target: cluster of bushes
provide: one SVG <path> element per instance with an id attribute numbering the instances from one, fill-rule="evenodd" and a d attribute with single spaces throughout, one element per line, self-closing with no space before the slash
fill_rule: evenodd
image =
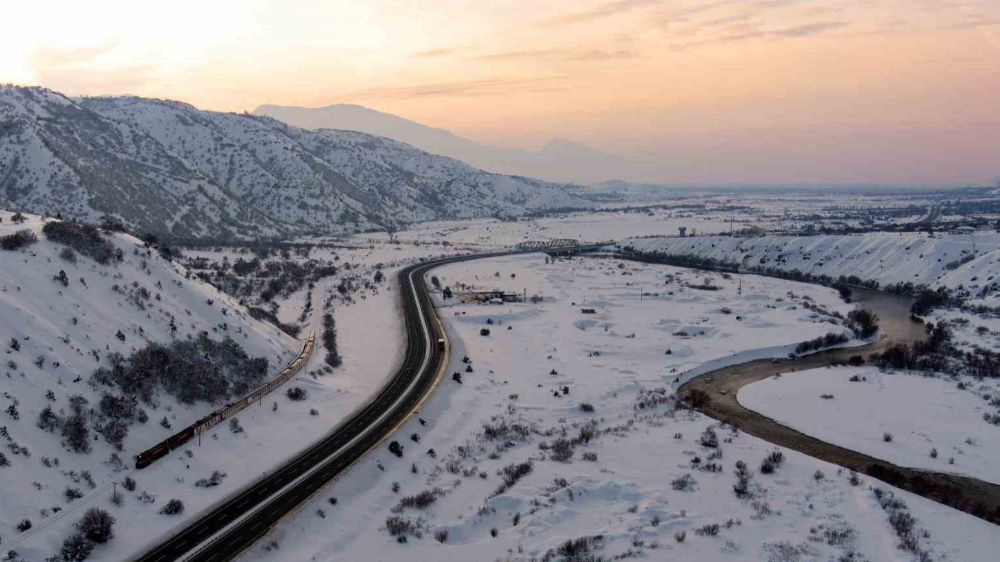
<path id="1" fill-rule="evenodd" d="M 531 473 L 533 469 L 533 462 L 530 460 L 520 463 L 514 463 L 506 466 L 497 473 L 503 480 L 502 484 L 494 491 L 493 495 L 496 496 L 504 493 L 513 486 L 521 479 Z"/>
<path id="2" fill-rule="evenodd" d="M 138 407 L 133 398 L 105 393 L 102 397 L 97 409 L 87 409 L 88 401 L 80 395 L 69 397 L 70 413 L 64 417 L 56 413 L 47 405 L 39 414 L 37 424 L 39 428 L 53 433 L 59 430 L 66 445 L 75 452 L 86 453 L 90 451 L 90 431 L 88 420 L 95 420 L 97 433 L 103 436 L 108 443 L 121 450 L 130 425 L 134 419 L 144 423 L 148 420 L 146 413 Z"/>
<path id="3" fill-rule="evenodd" d="M 295 401 L 303 401 L 307 399 L 308 395 L 306 390 L 300 387 L 291 387 L 286 390 L 286 395 L 290 400 Z"/>
<path id="4" fill-rule="evenodd" d="M 70 407 L 70 414 L 65 418 L 60 418 L 52 412 L 50 407 L 46 406 L 40 414 L 39 427 L 52 431 L 59 428 L 65 444 L 72 450 L 79 453 L 89 453 L 91 447 L 90 442 L 90 434 L 85 407 L 88 403 L 86 399 L 78 395 L 69 397 Z M 43 426 L 43 419 L 50 421 L 48 426 Z"/>
<path id="5" fill-rule="evenodd" d="M 271 252 L 263 250 L 259 256 L 251 259 L 239 258 L 231 263 L 225 260 L 219 263 L 210 263 L 206 258 L 196 258 L 188 261 L 188 266 L 193 269 L 201 270 L 196 274 L 199 278 L 214 285 L 223 291 L 239 298 L 258 296 L 264 302 L 269 302 L 279 296 L 288 296 L 321 279 L 335 275 L 338 271 L 337 267 L 331 263 L 311 259 L 304 261 L 292 260 L 286 250 L 280 254 L 285 258 L 263 261 Z"/>
<path id="6" fill-rule="evenodd" d="M 221 341 L 212 340 L 204 333 L 193 340 L 177 340 L 168 344 L 152 343 L 126 357 L 119 353 L 112 353 L 109 357 L 110 366 L 98 368 L 91 377 L 94 383 L 118 387 L 127 394 L 147 403 L 152 403 L 158 389 L 162 389 L 182 402 L 188 404 L 201 400 L 210 402 L 244 393 L 258 384 L 268 373 L 268 359 L 261 357 L 251 358 L 240 345 L 228 337 Z"/>
<path id="7" fill-rule="evenodd" d="M 394 515 L 386 518 L 386 528 L 390 535 L 396 538 L 398 543 L 406 543 L 409 536 L 413 536 L 421 539 L 425 525 L 423 519 L 419 518 L 414 520 Z"/>
<path id="8" fill-rule="evenodd" d="M 872 490 L 881 508 L 887 513 L 889 522 L 899 540 L 898 549 L 914 554 L 914 558 L 922 562 L 933 560 L 929 552 L 923 549 L 919 542 L 919 534 L 916 528 L 916 519 L 909 513 L 907 505 L 901 500 L 896 498 L 893 492 L 884 490 L 876 487 Z"/>
<path id="9" fill-rule="evenodd" d="M 854 275 L 834 277 L 828 275 L 807 273 L 796 269 L 785 269 L 775 266 L 766 266 L 763 257 L 760 265 L 749 265 L 692 254 L 669 254 L 661 252 L 640 252 L 631 247 L 623 247 L 622 254 L 626 258 L 645 263 L 658 263 L 688 268 L 728 272 L 746 272 L 795 281 L 821 284 L 836 287 L 844 296 L 844 290 L 850 286 L 858 286 L 873 289 L 879 289 L 879 281 L 861 279 Z M 909 290 L 892 291 L 910 294 L 914 292 L 912 284 Z"/>
<path id="10" fill-rule="evenodd" d="M 932 309 L 947 305 L 951 302 L 952 297 L 948 289 L 941 287 L 935 290 L 925 289 L 918 292 L 917 297 L 911 306 L 911 313 L 915 316 L 926 316 Z"/>
<path id="11" fill-rule="evenodd" d="M 77 532 L 66 538 L 60 550 L 61 560 L 76 562 L 85 560 L 91 555 L 96 545 L 105 543 L 113 537 L 113 526 L 115 522 L 115 518 L 105 511 L 97 508 L 88 509 L 76 526 Z"/>
<path id="12" fill-rule="evenodd" d="M 531 435 L 531 428 L 527 425 L 519 422 L 509 423 L 505 419 L 500 419 L 491 423 L 484 423 L 481 438 L 487 441 L 524 441 Z"/>
<path id="13" fill-rule="evenodd" d="M 685 473 L 685 474 L 672 480 L 671 485 L 672 489 L 676 491 L 692 491 L 696 489 L 697 483 L 690 473 Z"/>
<path id="14" fill-rule="evenodd" d="M 210 488 L 218 486 L 224 480 L 227 474 L 216 470 L 207 478 L 200 479 L 195 482 L 195 486 L 201 488 Z"/>
<path id="15" fill-rule="evenodd" d="M 401 512 L 405 509 L 411 508 L 416 509 L 424 509 L 434 503 L 440 496 L 444 495 L 444 491 L 438 487 L 433 489 L 426 490 L 414 495 L 401 498 L 397 505 L 391 510 L 395 513 Z"/>
<path id="16" fill-rule="evenodd" d="M 297 338 L 301 332 L 301 328 L 296 325 L 281 322 L 277 315 L 267 310 L 257 307 L 247 307 L 248 314 L 256 320 L 269 322 L 284 332 L 293 337 Z"/>
<path id="17" fill-rule="evenodd" d="M 28 246 L 37 242 L 37 237 L 34 232 L 28 229 L 22 229 L 10 234 L 0 237 L 0 249 L 12 251 Z"/>
<path id="18" fill-rule="evenodd" d="M 829 332 L 824 336 L 817 337 L 811 340 L 803 341 L 796 345 L 794 352 L 799 355 L 831 347 L 848 342 L 850 340 L 846 334 Z"/>
<path id="19" fill-rule="evenodd" d="M 741 500 L 749 500 L 753 498 L 755 494 L 751 486 L 752 474 L 744 461 L 737 461 L 735 467 L 736 482 L 733 487 L 734 494 Z"/>
<path id="20" fill-rule="evenodd" d="M 781 451 L 775 450 L 763 459 L 760 466 L 760 472 L 764 474 L 773 474 L 776 470 L 784 461 L 784 456 Z"/>
<path id="21" fill-rule="evenodd" d="M 603 559 L 595 555 L 593 551 L 601 549 L 604 544 L 604 538 L 602 534 L 588 537 L 582 537 L 575 539 L 570 539 L 561 544 L 556 548 L 548 550 L 542 557 L 542 562 L 564 561 L 595 561 Z"/>
<path id="22" fill-rule="evenodd" d="M 103 236 L 100 230 L 93 226 L 69 221 L 53 221 L 45 224 L 42 231 L 48 240 L 70 247 L 78 253 L 89 257 L 102 264 L 107 264 L 113 259 L 122 259 L 123 252 Z"/>
<path id="23" fill-rule="evenodd" d="M 896 344 L 880 354 L 876 354 L 871 357 L 871 363 L 881 368 L 935 371 L 954 371 L 976 376 L 996 376 L 1000 371 L 1000 352 L 978 347 L 970 351 L 964 351 L 956 347 L 952 342 L 952 333 L 944 322 L 926 325 L 928 335 L 925 340 L 915 342 L 911 345 L 903 344 Z"/>
<path id="24" fill-rule="evenodd" d="M 577 446 L 585 445 L 591 441 L 595 435 L 596 420 L 589 424 L 581 427 L 577 436 L 572 438 L 561 437 L 557 439 L 550 444 L 544 442 L 539 445 L 540 449 L 549 451 L 549 457 L 553 460 L 559 462 L 568 462 L 572 457 Z"/>
<path id="25" fill-rule="evenodd" d="M 336 339 L 337 332 L 334 318 L 332 314 L 326 313 L 323 318 L 323 329 L 321 337 L 323 344 L 327 351 L 324 361 L 331 367 L 339 367 L 342 363 L 342 359 L 338 353 Z"/>
<path id="26" fill-rule="evenodd" d="M 879 327 L 878 316 L 865 309 L 856 309 L 848 313 L 848 322 L 855 336 L 861 339 L 867 339 L 875 335 Z"/>
<path id="27" fill-rule="evenodd" d="M 184 505 L 182 501 L 178 499 L 170 499 L 164 506 L 160 511 L 161 514 L 170 515 L 178 515 L 184 511 Z"/>

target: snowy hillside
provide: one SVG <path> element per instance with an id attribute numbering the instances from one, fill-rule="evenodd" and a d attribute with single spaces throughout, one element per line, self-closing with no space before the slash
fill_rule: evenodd
<path id="1" fill-rule="evenodd" d="M 104 215 L 114 215 L 137 230 L 182 237 L 270 236 L 281 234 L 354 231 L 421 220 L 486 216 L 517 216 L 533 211 L 589 206 L 564 186 L 529 179 L 487 173 L 451 159 L 428 154 L 407 145 L 380 137 L 344 131 L 304 131 L 265 117 L 203 111 L 183 103 L 130 97 L 70 99 L 50 90 L 4 86 L 0 88 L 0 204 L 7 207 L 95 222 Z"/>
<path id="2" fill-rule="evenodd" d="M 9 212 L 0 212 L 0 347 L 0 427 L 0 484 L 4 491 L 0 513 L 0 537 L 5 552 L 24 538 L 57 522 L 61 542 L 64 529 L 80 516 L 71 513 L 81 505 L 107 507 L 112 481 L 120 484 L 132 468 L 132 456 L 213 410 L 213 404 L 198 398 L 203 386 L 219 380 L 210 372 L 195 380 L 171 363 L 170 380 L 185 381 L 185 388 L 170 388 L 168 380 L 154 387 L 154 374 L 143 369 L 127 391 L 119 384 L 136 358 L 132 354 L 156 342 L 164 345 L 161 350 L 199 349 L 212 369 L 225 374 L 218 396 L 231 396 L 255 381 L 245 378 L 248 371 L 266 377 L 299 353 L 300 343 L 270 325 L 255 321 L 237 301 L 186 275 L 186 270 L 163 258 L 130 235 L 97 233 L 86 245 L 57 243 L 41 219 L 31 216 L 16 222 Z M 128 517 L 138 523 L 157 514 L 161 503 Z M 175 476 L 161 473 L 162 492 L 184 497 L 170 488 Z M 158 491 L 141 483 L 139 491 L 153 499 Z M 99 367 L 105 368 L 105 378 L 91 377 Z M 227 370 L 234 366 L 248 367 L 241 373 Z"/>
<path id="3" fill-rule="evenodd" d="M 622 247 L 630 247 L 639 252 L 675 255 L 693 255 L 739 265 L 745 268 L 763 267 L 835 277 L 853 275 L 865 281 L 876 281 L 882 286 L 909 283 L 934 287 L 962 288 L 968 290 L 972 299 L 991 306 L 1000 303 L 1000 234 L 979 232 L 975 235 L 910 233 L 871 233 L 859 235 L 767 236 L 749 238 L 718 236 L 632 239 L 622 243 Z"/>

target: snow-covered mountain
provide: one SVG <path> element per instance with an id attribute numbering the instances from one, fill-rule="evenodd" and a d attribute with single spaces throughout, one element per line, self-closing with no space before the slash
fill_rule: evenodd
<path id="1" fill-rule="evenodd" d="M 514 216 L 553 209 L 587 207 L 588 203 L 574 195 L 572 186 L 488 173 L 452 159 L 435 156 L 396 141 L 355 132 L 302 130 L 267 117 L 202 111 L 184 103 L 131 97 L 71 99 L 46 89 L 4 86 L 0 88 L 0 206 L 93 221 L 110 214 L 137 229 L 180 238 L 257 237 L 298 233 L 355 231 L 424 220 L 486 216 Z"/>
<path id="2" fill-rule="evenodd" d="M 532 151 L 507 148 L 471 141 L 444 129 L 432 127 L 391 114 L 352 104 L 335 104 L 317 108 L 270 105 L 262 105 L 253 112 L 257 115 L 269 116 L 300 128 L 352 130 L 386 137 L 410 144 L 428 152 L 462 160 L 480 168 L 498 173 L 521 175 L 542 178 L 550 181 L 590 183 L 612 179 L 638 180 L 654 176 L 645 167 L 624 157 L 602 151 L 565 139 L 555 138 L 538 150 Z"/>

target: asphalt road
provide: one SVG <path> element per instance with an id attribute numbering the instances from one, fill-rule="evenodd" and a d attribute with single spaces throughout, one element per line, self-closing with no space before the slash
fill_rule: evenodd
<path id="1" fill-rule="evenodd" d="M 448 263 L 524 252 L 468 255 L 441 259 L 410 266 L 401 271 L 398 276 L 407 335 L 405 357 L 398 371 L 370 402 L 320 441 L 290 459 L 282 466 L 201 515 L 135 560 L 143 562 L 163 562 L 181 559 L 196 561 L 216 561 L 232 559 L 255 542 L 286 515 L 325 487 L 329 482 L 384 439 L 410 414 L 434 385 L 438 371 L 447 359 L 447 353 L 437 345 L 437 339 L 445 337 L 423 279 L 424 274 L 431 269 Z"/>

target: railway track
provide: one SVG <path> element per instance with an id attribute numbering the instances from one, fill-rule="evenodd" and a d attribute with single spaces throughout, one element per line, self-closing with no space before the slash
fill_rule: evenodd
<path id="1" fill-rule="evenodd" d="M 307 364 L 313 352 L 315 336 L 314 332 L 310 332 L 299 355 L 274 378 L 266 382 L 244 396 L 227 404 L 221 408 L 200 419 L 159 443 L 135 456 L 136 469 L 142 469 L 167 455 L 172 451 L 184 445 L 189 441 L 214 427 L 223 421 L 237 414 L 254 403 L 258 403 L 263 398 L 296 376 Z"/>
<path id="2" fill-rule="evenodd" d="M 436 267 L 454 262 L 532 252 L 531 250 L 458 256 L 421 263 L 403 269 L 398 275 L 406 332 L 406 351 L 400 368 L 371 400 L 321 440 L 292 457 L 280 467 L 203 513 L 135 559 L 139 562 L 163 562 L 183 559 L 202 562 L 230 560 L 249 547 L 282 519 L 319 492 L 336 477 L 378 445 L 412 414 L 436 383 L 448 357 L 447 340 L 424 280 L 424 274 Z"/>

